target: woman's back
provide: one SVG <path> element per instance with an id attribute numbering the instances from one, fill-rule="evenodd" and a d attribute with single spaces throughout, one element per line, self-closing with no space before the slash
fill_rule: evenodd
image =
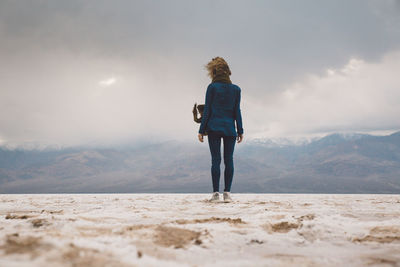
<path id="1" fill-rule="evenodd" d="M 234 119 L 234 112 L 236 100 L 238 96 L 238 90 L 240 90 L 236 85 L 224 83 L 220 83 L 216 82 L 218 83 L 213 83 L 214 91 L 215 91 L 214 100 L 212 103 L 212 108 L 213 112 L 210 117 L 216 116 L 214 117 L 229 118 Z"/>
<path id="2" fill-rule="evenodd" d="M 206 102 L 204 110 L 204 114 L 200 128 L 200 132 L 207 131 L 219 132 L 220 133 L 227 136 L 234 136 L 243 133 L 240 109 L 240 88 L 236 85 L 230 83 L 214 82 L 208 86 L 206 94 Z M 237 123 L 237 134 L 235 127 L 235 119 Z"/>

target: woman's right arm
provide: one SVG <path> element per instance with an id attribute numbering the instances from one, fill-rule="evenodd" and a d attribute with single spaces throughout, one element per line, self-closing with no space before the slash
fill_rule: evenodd
<path id="1" fill-rule="evenodd" d="M 241 95 L 241 91 L 239 87 L 238 93 L 236 98 L 235 109 L 235 116 L 237 131 L 238 135 L 241 136 L 244 134 L 243 133 L 242 119 L 240 107 Z M 240 139 L 241 142 L 242 136 Z"/>

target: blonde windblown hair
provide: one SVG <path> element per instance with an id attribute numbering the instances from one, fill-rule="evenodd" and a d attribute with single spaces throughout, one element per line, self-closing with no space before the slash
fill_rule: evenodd
<path id="1" fill-rule="evenodd" d="M 218 76 L 225 76 L 229 77 L 230 74 L 231 76 L 231 72 L 227 63 L 222 57 L 215 57 L 206 65 L 205 66 L 211 79 L 215 79 L 217 75 Z"/>

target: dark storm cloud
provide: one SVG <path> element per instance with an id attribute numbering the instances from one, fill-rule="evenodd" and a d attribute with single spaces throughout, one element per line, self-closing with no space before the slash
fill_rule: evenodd
<path id="1" fill-rule="evenodd" d="M 399 48 L 400 40 L 399 1 L 370 1 L 347 1 L 58 1 L 1 1 L 0 6 L 0 78 L 4 81 L 1 89 L 0 141 L 18 143 L 26 141 L 73 144 L 92 141 L 103 142 L 117 142 L 148 133 L 187 138 L 197 130 L 190 120 L 190 104 L 195 101 L 204 102 L 204 91 L 208 81 L 203 66 L 210 58 L 219 55 L 225 57 L 231 65 L 234 80 L 244 89 L 244 108 L 251 105 L 266 106 L 275 103 L 284 89 L 309 74 L 323 75 L 326 69 L 342 69 L 353 58 L 379 63 L 384 55 Z M 244 113 L 249 131 L 258 129 L 252 120 L 253 114 Z M 101 81 L 115 77 L 115 84 L 103 87 Z M 160 122 L 160 109 L 164 118 Z M 267 111 L 260 107 L 259 112 Z"/>

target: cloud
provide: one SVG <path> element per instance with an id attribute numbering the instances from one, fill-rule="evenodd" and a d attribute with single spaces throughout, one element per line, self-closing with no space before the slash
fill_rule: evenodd
<path id="1" fill-rule="evenodd" d="M 71 145 L 129 143 L 145 138 L 164 139 L 195 139 L 198 126 L 192 119 L 191 109 L 195 102 L 202 103 L 209 80 L 203 67 L 212 57 L 221 56 L 226 58 L 232 70 L 232 81 L 241 87 L 245 132 L 249 135 L 307 134 L 337 130 L 355 130 L 379 127 L 383 130 L 395 126 L 385 117 L 375 116 L 361 120 L 361 111 L 341 105 L 347 101 L 320 90 L 334 83 L 349 87 L 356 75 L 377 64 L 383 68 L 383 55 L 400 49 L 400 24 L 396 2 L 390 1 L 360 0 L 327 2 L 307 0 L 297 3 L 290 1 L 204 1 L 198 2 L 173 0 L 166 2 L 115 0 L 117 1 L 20 1 L 0 1 L 0 4 L 0 137 L 3 143 L 16 145 L 30 143 Z M 355 105 L 369 114 L 384 116 L 380 107 L 368 101 L 376 92 L 371 90 L 360 99 L 355 99 Z M 337 102 L 338 111 L 329 103 L 320 104 L 325 97 Z M 332 124 L 327 124 L 311 112 L 324 114 Z M 343 66 L 360 68 L 355 72 L 345 73 Z M 369 73 L 373 78 L 379 73 Z"/>
<path id="2" fill-rule="evenodd" d="M 370 132 L 382 130 L 400 130 L 400 122 L 398 118 L 400 112 L 398 101 L 400 97 L 400 80 L 398 74 L 400 67 L 400 51 L 394 51 L 384 55 L 381 61 L 371 63 L 358 58 L 352 58 L 341 68 L 336 69 L 330 68 L 323 75 L 309 74 L 300 80 L 289 85 L 276 97 L 275 103 L 267 106 L 257 106 L 253 108 L 251 103 L 247 103 L 248 116 L 258 114 L 252 125 L 252 130 L 256 135 L 273 137 L 324 134 L 335 132 Z"/>
<path id="3" fill-rule="evenodd" d="M 114 77 L 110 77 L 110 78 L 105 79 L 98 82 L 99 85 L 103 87 L 108 87 L 113 85 L 118 80 Z"/>
<path id="4" fill-rule="evenodd" d="M 139 66 L 123 60 L 113 60 L 84 55 L 79 57 L 62 51 L 51 55 L 40 53 L 31 56 L 29 61 L 23 63 L 16 59 L 8 61 L 6 74 L 0 74 L 3 84 L 0 101 L 0 137 L 7 145 L 34 144 L 51 145 L 55 144 L 69 146 L 90 144 L 95 145 L 106 145 L 130 143 L 148 139 L 162 140 L 194 135 L 197 126 L 192 119 L 191 109 L 193 103 L 203 98 L 203 90 L 199 91 L 200 98 L 192 96 L 198 81 L 186 81 L 182 87 L 178 82 L 181 74 L 168 72 L 154 68 L 150 70 L 145 66 Z M 109 78 L 109 73 L 119 74 Z M 103 82 L 101 87 L 99 81 Z"/>

